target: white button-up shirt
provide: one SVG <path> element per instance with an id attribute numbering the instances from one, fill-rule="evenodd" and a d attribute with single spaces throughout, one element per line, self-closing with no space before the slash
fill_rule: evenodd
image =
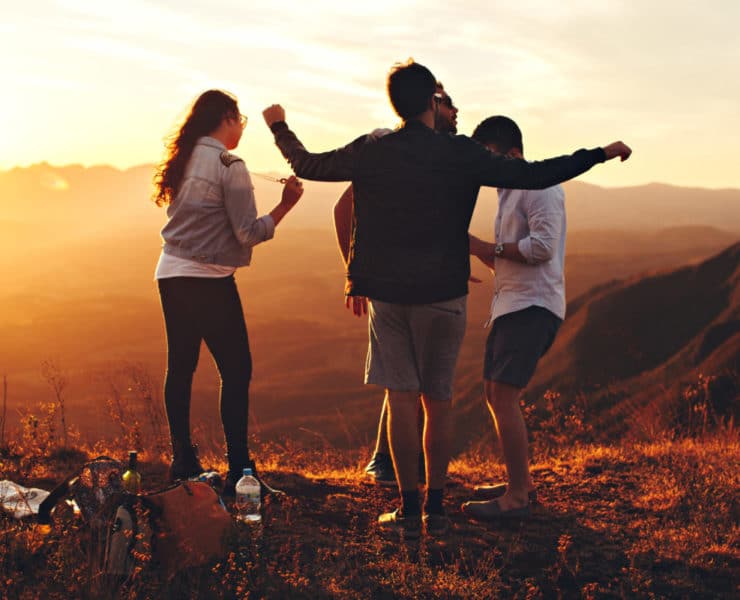
<path id="1" fill-rule="evenodd" d="M 564 266 L 566 223 L 563 188 L 558 185 L 542 190 L 526 190 L 498 189 L 499 207 L 495 223 L 495 238 L 497 243 L 518 242 L 518 250 L 528 260 L 526 264 L 508 259 L 496 258 L 495 263 L 494 295 L 491 307 L 491 322 L 500 316 L 534 306 L 543 307 L 562 319 L 566 316 Z"/>

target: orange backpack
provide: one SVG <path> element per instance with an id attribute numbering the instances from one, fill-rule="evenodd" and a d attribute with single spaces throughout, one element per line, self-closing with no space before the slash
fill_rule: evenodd
<path id="1" fill-rule="evenodd" d="M 186 481 L 165 490 L 140 496 L 143 505 L 151 511 L 153 532 L 152 549 L 154 556 L 165 572 L 172 574 L 181 569 L 202 565 L 213 559 L 225 556 L 229 533 L 233 531 L 234 525 L 233 519 L 226 509 L 217 493 L 208 483 Z"/>

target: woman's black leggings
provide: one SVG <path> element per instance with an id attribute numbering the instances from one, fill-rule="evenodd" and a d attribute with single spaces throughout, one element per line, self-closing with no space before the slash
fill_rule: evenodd
<path id="1" fill-rule="evenodd" d="M 157 280 L 165 322 L 167 341 L 167 368 L 164 393 L 166 410 L 173 447 L 190 448 L 190 409 L 192 378 L 198 362 L 201 340 L 205 342 L 214 359 L 221 378 L 220 411 L 229 457 L 241 461 L 248 461 L 247 438 L 249 392 L 252 364 L 247 331 L 240 299 L 233 275 L 222 278 L 176 277 Z"/>

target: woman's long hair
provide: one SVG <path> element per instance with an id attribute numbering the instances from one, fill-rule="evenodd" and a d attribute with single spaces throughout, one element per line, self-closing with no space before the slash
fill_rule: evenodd
<path id="1" fill-rule="evenodd" d="M 226 117 L 238 117 L 239 113 L 236 98 L 225 92 L 218 90 L 209 90 L 200 95 L 194 103 L 188 115 L 180 129 L 172 138 L 167 145 L 167 154 L 165 159 L 159 166 L 154 176 L 155 190 L 153 198 L 158 206 L 168 205 L 174 198 L 178 191 L 184 175 L 186 167 L 198 139 L 215 131 Z"/>

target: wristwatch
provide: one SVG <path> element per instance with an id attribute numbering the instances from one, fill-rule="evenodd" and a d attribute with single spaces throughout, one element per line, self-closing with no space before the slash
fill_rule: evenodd
<path id="1" fill-rule="evenodd" d="M 498 243 L 495 245 L 494 252 L 494 256 L 496 257 L 500 257 L 503 253 L 504 249 L 504 245 L 502 243 Z"/>

